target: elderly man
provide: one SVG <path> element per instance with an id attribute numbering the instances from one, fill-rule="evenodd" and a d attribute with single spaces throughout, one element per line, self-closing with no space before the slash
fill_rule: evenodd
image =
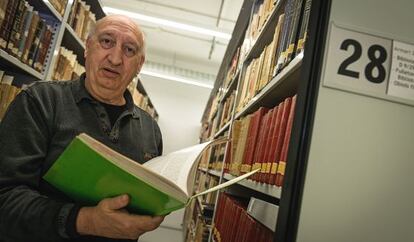
<path id="1" fill-rule="evenodd" d="M 85 65 L 86 72 L 79 80 L 60 82 L 37 82 L 19 94 L 11 105 L 0 126 L 0 241 L 122 241 L 126 239 L 136 239 L 143 233 L 157 228 L 164 218 L 160 216 L 153 217 L 127 213 L 125 208 L 130 200 L 127 195 L 104 199 L 93 207 L 85 207 L 75 203 L 41 179 L 44 174 L 74 137 L 81 132 L 85 132 L 115 150 L 135 160 L 143 162 L 147 159 L 162 154 L 162 140 L 158 125 L 149 115 L 134 105 L 130 93 L 125 89 L 140 70 L 145 60 L 144 45 L 144 37 L 139 27 L 129 18 L 117 15 L 112 15 L 99 20 L 87 39 L 85 55 L 86 60 Z"/>

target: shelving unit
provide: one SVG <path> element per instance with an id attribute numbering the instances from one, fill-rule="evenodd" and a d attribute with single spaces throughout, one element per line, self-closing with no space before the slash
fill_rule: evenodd
<path id="1" fill-rule="evenodd" d="M 254 191 L 256 191 L 275 198 L 280 199 L 282 190 L 281 187 L 277 187 L 273 185 L 271 185 L 260 183 L 246 179 L 239 182 L 237 183 L 240 185 L 250 189 Z M 236 177 L 230 174 L 224 174 L 224 179 L 229 180 L 230 180 Z M 214 174 L 218 175 L 217 173 Z"/>
<path id="2" fill-rule="evenodd" d="M 226 124 L 211 136 L 212 139 L 222 136 L 227 130 L 226 137 L 232 137 L 233 127 L 236 121 L 243 119 L 248 115 L 256 112 L 260 107 L 273 108 L 288 98 L 297 94 L 298 101 L 293 123 L 297 123 L 303 109 L 301 100 L 303 96 L 300 92 L 310 79 L 305 76 L 307 66 L 303 66 L 307 51 L 300 52 L 291 59 L 267 81 L 263 88 L 254 93 L 253 97 L 240 108 L 236 109 L 242 94 L 243 82 L 251 78 L 245 78 L 248 67 L 254 59 L 258 59 L 266 47 L 272 44 L 275 29 L 278 24 L 279 17 L 285 10 L 288 0 L 275 1 L 276 4 L 268 15 L 257 35 L 255 40 L 250 44 L 250 48 L 244 54 L 239 56 L 239 64 L 234 76 L 227 87 L 222 87 L 231 58 L 238 48 L 242 48 L 246 37 L 249 23 L 252 19 L 253 9 L 257 1 L 250 1 L 246 0 L 236 23 L 235 29 L 219 71 L 215 85 L 202 118 L 216 118 L 223 103 L 234 89 L 236 93 L 235 101 L 231 110 L 231 117 L 230 122 Z M 272 230 L 275 237 L 287 235 L 279 232 L 281 228 L 286 231 L 282 224 L 286 220 L 285 209 L 279 217 L 279 212 L 282 199 L 286 199 L 293 191 L 290 187 L 278 186 L 252 180 L 247 178 L 226 189 L 226 193 L 247 198 L 250 202 L 248 214 L 263 225 Z M 227 147 L 221 171 L 202 169 L 212 176 L 219 177 L 219 183 L 236 178 L 227 169 L 224 161 L 228 159 L 233 159 L 234 153 L 230 156 Z M 290 153 L 298 147 L 296 138 L 298 134 L 292 131 L 292 140 L 289 145 L 289 154 L 287 160 L 288 167 L 294 166 L 296 162 Z M 216 108 L 213 113 L 210 109 L 216 94 L 220 97 Z M 297 179 L 286 173 L 284 179 L 291 181 Z M 207 241 L 214 241 L 213 228 Z M 321 2 L 313 0 L 311 5 L 322 6 Z M 216 199 L 215 213 L 213 217 L 213 222 L 218 208 Z M 289 194 L 282 197 L 282 191 Z M 243 126 L 240 130 L 249 128 Z"/>
<path id="3" fill-rule="evenodd" d="M 10 55 L 6 52 L 4 50 L 0 49 L 0 63 L 1 67 L 14 70 L 16 72 L 17 72 L 21 71 L 34 77 L 40 79 L 38 80 L 43 79 L 44 75 L 39 72 L 31 67 L 23 63 L 15 57 Z"/>
<path id="4" fill-rule="evenodd" d="M 273 241 L 289 242 L 296 241 L 386 241 L 390 240 L 413 241 L 411 217 L 405 212 L 413 210 L 414 196 L 407 192 L 413 180 L 409 173 L 414 167 L 411 161 L 414 153 L 409 147 L 414 141 L 414 131 L 411 127 L 414 116 L 413 102 L 414 97 L 407 73 L 412 73 L 405 68 L 411 68 L 414 58 L 410 53 L 414 53 L 414 34 L 401 27 L 409 21 L 414 21 L 412 11 L 414 3 L 405 1 L 392 2 L 381 0 L 374 3 L 368 1 L 330 1 L 312 0 L 311 6 L 303 4 L 302 9 L 306 6 L 310 7 L 307 35 L 304 50 L 300 49 L 288 64 L 281 64 L 282 68 L 261 90 L 255 91 L 252 97 L 247 96 L 246 101 L 233 110 L 227 137 L 231 137 L 236 121 L 242 121 L 262 107 L 273 111 L 270 120 L 275 119 L 275 106 L 287 97 L 296 94 L 296 103 L 290 136 L 285 136 L 289 142 L 285 157 L 278 161 L 284 174 L 282 186 L 266 185 L 247 179 L 226 189 L 225 194 L 233 195 L 241 202 L 249 198 L 248 214 L 274 232 Z M 252 4 L 260 1 L 245 1 L 221 66 L 216 83 L 203 116 L 205 121 L 215 96 L 220 94 L 220 90 L 232 56 L 240 45 L 253 11 Z M 247 67 L 261 56 L 261 52 L 270 42 L 272 32 L 287 1 L 278 1 L 278 5 L 270 15 L 242 62 L 236 90 L 239 97 Z M 234 157 L 233 150 L 226 150 L 222 170 L 208 173 L 220 176 L 220 182 L 234 178 L 230 173 L 232 168 L 225 159 Z M 236 213 L 218 211 L 222 206 L 216 206 L 215 215 L 219 213 L 217 222 L 238 220 Z M 376 203 L 384 200 L 392 205 L 393 209 L 384 209 Z M 361 56 L 348 65 L 351 58 L 361 46 Z M 218 232 L 213 228 L 214 233 L 210 233 L 209 241 L 215 241 Z M 380 188 L 386 186 L 391 193 L 384 197 Z M 380 16 L 389 16 L 390 11 L 396 11 L 392 21 Z M 270 241 L 257 236 L 250 241 Z M 260 167 L 263 174 L 268 167 L 267 162 Z M 260 177 L 251 179 L 268 182 L 267 177 Z M 381 63 L 377 63 L 378 57 L 382 56 Z M 237 225 L 244 231 L 242 222 Z M 353 72 L 341 72 L 345 65 L 347 71 Z M 221 94 L 226 97 L 228 90 Z M 364 219 L 354 219 L 362 215 Z M 271 128 L 262 132 L 271 132 Z"/>

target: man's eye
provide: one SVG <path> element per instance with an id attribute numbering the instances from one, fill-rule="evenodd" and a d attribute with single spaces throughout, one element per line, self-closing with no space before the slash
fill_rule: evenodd
<path id="1" fill-rule="evenodd" d="M 136 48 L 132 47 L 128 47 L 128 46 L 124 48 L 124 52 L 127 57 L 131 57 L 135 55 L 137 51 L 136 52 Z"/>
<path id="2" fill-rule="evenodd" d="M 103 48 L 107 49 L 112 47 L 113 45 L 113 41 L 111 39 L 107 38 L 102 38 L 101 40 L 100 38 L 100 43 Z"/>

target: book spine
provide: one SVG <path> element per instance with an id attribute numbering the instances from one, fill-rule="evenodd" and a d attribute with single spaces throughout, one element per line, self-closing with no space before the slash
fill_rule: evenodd
<path id="1" fill-rule="evenodd" d="M 292 98 L 290 110 L 284 138 L 283 145 L 281 153 L 281 157 L 280 159 L 275 182 L 277 187 L 278 186 L 282 186 L 285 173 L 285 168 L 287 163 L 287 159 L 290 140 L 293 123 L 295 111 L 296 101 L 297 96 L 296 95 L 292 97 Z"/>
<path id="2" fill-rule="evenodd" d="M 14 22 L 14 18 L 13 18 L 16 12 L 17 8 L 19 4 L 19 0 L 9 0 L 6 9 L 5 13 L 5 17 L 0 28 L 0 46 L 3 50 L 7 48 L 7 44 L 9 40 L 11 32 Z"/>
<path id="3" fill-rule="evenodd" d="M 21 0 L 18 3 L 17 9 L 16 9 L 14 21 L 13 25 L 11 29 L 10 37 L 7 44 L 7 52 L 13 56 L 17 56 L 17 50 L 16 46 L 17 46 L 21 31 L 21 27 L 23 24 L 24 16 L 27 7 L 26 2 Z"/>

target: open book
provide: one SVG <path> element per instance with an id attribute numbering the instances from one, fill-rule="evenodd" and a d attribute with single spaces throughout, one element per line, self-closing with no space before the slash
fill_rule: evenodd
<path id="1" fill-rule="evenodd" d="M 237 182 L 257 172 L 253 171 L 197 194 L 192 195 L 194 181 L 199 159 L 208 146 L 225 142 L 224 139 L 207 142 L 193 146 L 152 159 L 142 165 L 113 150 L 86 134 L 82 133 L 74 139 L 43 177 L 48 182 L 76 201 L 86 205 L 95 205 L 104 198 L 125 194 L 130 195 L 130 202 L 127 210 L 140 214 L 157 215 L 164 215 L 184 207 L 195 197 L 221 189 Z"/>

